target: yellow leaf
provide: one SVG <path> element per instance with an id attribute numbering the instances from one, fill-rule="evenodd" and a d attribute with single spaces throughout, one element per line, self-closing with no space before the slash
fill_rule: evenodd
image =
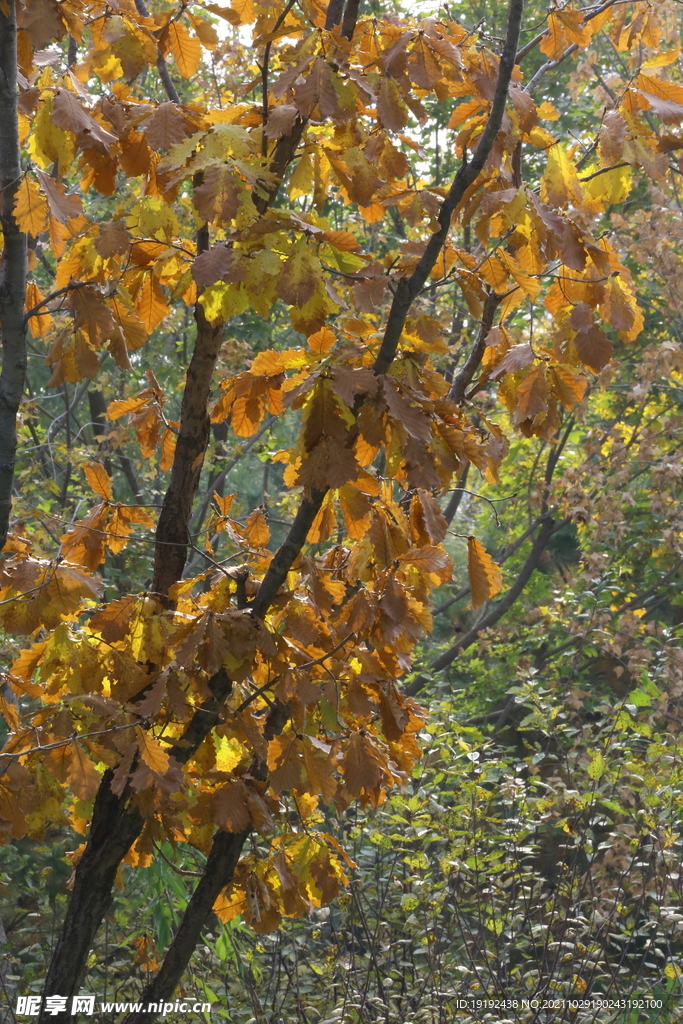
<path id="1" fill-rule="evenodd" d="M 560 114 L 553 104 L 548 101 L 543 101 L 537 108 L 538 117 L 543 120 L 554 121 L 559 119 Z"/>
<path id="2" fill-rule="evenodd" d="M 195 75 L 199 66 L 201 58 L 201 45 L 199 39 L 191 35 L 185 26 L 177 22 L 172 22 L 167 28 L 167 38 L 177 67 L 180 73 L 185 79 L 189 79 Z"/>
<path id="3" fill-rule="evenodd" d="M 554 61 L 560 58 L 569 45 L 575 44 L 582 47 L 589 44 L 593 31 L 590 24 L 583 26 L 583 11 L 565 10 L 552 11 L 548 19 L 548 30 L 540 44 L 541 51 Z"/>
<path id="4" fill-rule="evenodd" d="M 548 373 L 548 381 L 551 390 L 565 407 L 570 410 L 583 399 L 588 383 L 584 374 L 572 372 L 568 367 L 558 366 L 551 367 Z"/>
<path id="5" fill-rule="evenodd" d="M 7 700 L 0 693 L 0 711 L 7 725 L 11 731 L 18 731 L 20 722 L 19 719 L 18 706 Z"/>
<path id="6" fill-rule="evenodd" d="M 237 496 L 236 492 L 226 496 L 222 496 L 215 492 L 214 493 L 214 499 L 219 509 L 220 514 L 224 517 L 228 516 L 234 500 Z"/>
<path id="7" fill-rule="evenodd" d="M 19 230 L 35 237 L 46 229 L 49 217 L 49 210 L 47 200 L 41 193 L 37 185 L 24 174 L 15 194 L 14 214 Z"/>
<path id="8" fill-rule="evenodd" d="M 468 569 L 472 601 L 472 606 L 476 609 L 487 600 L 499 593 L 502 585 L 501 571 L 497 563 L 493 560 L 484 547 L 475 537 L 471 536 L 468 539 Z"/>
<path id="9" fill-rule="evenodd" d="M 264 513 L 260 510 L 256 508 L 249 516 L 246 523 L 246 536 L 249 543 L 257 548 L 262 548 L 267 544 L 270 538 L 270 533 Z"/>
<path id="10" fill-rule="evenodd" d="M 44 338 L 47 334 L 49 329 L 54 323 L 53 317 L 46 310 L 44 305 L 40 310 L 29 319 L 29 324 L 31 332 L 34 338 L 39 337 Z M 45 297 L 33 280 L 27 284 L 26 292 L 25 311 L 27 312 L 39 304 Z"/>
<path id="11" fill-rule="evenodd" d="M 149 394 L 143 394 L 142 396 L 121 400 L 116 400 L 110 403 L 107 409 L 107 416 L 110 421 L 113 421 L 128 413 L 137 411 L 143 408 L 149 402 Z"/>
<path id="12" fill-rule="evenodd" d="M 673 49 L 659 54 L 649 59 L 642 64 L 642 68 L 648 68 L 669 66 L 675 62 L 680 54 L 682 48 L 678 47 L 674 47 Z"/>
<path id="13" fill-rule="evenodd" d="M 169 756 L 162 748 L 157 740 L 146 731 L 138 726 L 136 729 L 140 754 L 143 761 L 152 771 L 158 774 L 163 774 L 169 769 Z"/>
<path id="14" fill-rule="evenodd" d="M 56 126 L 52 120 L 53 105 L 54 101 L 52 96 L 46 97 L 43 92 L 43 98 L 38 111 L 31 121 L 31 134 L 28 141 L 28 152 L 31 160 L 41 168 L 46 169 L 58 161 L 58 175 L 62 175 L 73 159 L 75 150 L 74 135 Z"/>
<path id="15" fill-rule="evenodd" d="M 562 207 L 572 203 L 577 204 L 581 202 L 582 192 L 575 167 L 570 161 L 565 148 L 558 144 L 551 148 L 548 154 L 548 162 L 541 181 L 541 199 L 556 207 Z"/>
<path id="16" fill-rule="evenodd" d="M 519 264 L 517 260 L 503 249 L 498 250 L 498 257 L 503 263 L 515 281 L 526 295 L 533 301 L 537 298 L 541 288 L 541 281 L 537 278 L 531 277 Z"/>
<path id="17" fill-rule="evenodd" d="M 112 496 L 110 480 L 106 470 L 103 465 L 95 463 L 88 463 L 83 466 L 83 470 L 87 480 L 93 491 L 107 501 L 111 500 Z"/>
<path id="18" fill-rule="evenodd" d="M 223 737 L 216 737 L 215 741 L 216 747 L 216 770 L 222 772 L 231 772 L 236 765 L 239 764 L 245 755 L 245 748 L 235 739 L 230 739 Z"/>
<path id="19" fill-rule="evenodd" d="M 310 356 L 302 349 L 288 349 L 277 351 L 269 349 L 257 354 L 251 364 L 249 372 L 254 375 L 262 375 L 271 376 L 278 375 L 287 369 L 298 368 L 305 366 L 310 362 Z"/>
<path id="20" fill-rule="evenodd" d="M 314 181 L 313 166 L 310 153 L 304 153 L 298 162 L 287 186 L 287 191 L 292 199 L 310 195 L 312 190 Z"/>
<path id="21" fill-rule="evenodd" d="M 586 769 L 589 776 L 595 780 L 599 779 L 604 773 L 606 769 L 606 763 L 602 753 L 597 752 L 593 757 Z"/>
<path id="22" fill-rule="evenodd" d="M 313 296 L 316 291 L 321 275 L 321 264 L 313 248 L 309 246 L 306 237 L 301 237 L 290 255 L 283 265 L 277 280 L 277 291 L 280 298 L 287 304 L 301 307 Z"/>
<path id="23" fill-rule="evenodd" d="M 253 0 L 231 0 L 231 8 L 239 17 L 239 24 L 247 24 L 253 22 L 256 16 L 254 8 Z"/>
<path id="24" fill-rule="evenodd" d="M 613 169 L 598 175 L 583 185 L 586 195 L 600 204 L 602 209 L 607 205 L 623 202 L 631 190 L 632 174 L 631 168 L 627 166 Z"/>
<path id="25" fill-rule="evenodd" d="M 569 39 L 565 28 L 554 12 L 549 15 L 548 22 L 548 29 L 540 44 L 540 50 L 553 61 L 558 59 L 562 54 L 569 44 Z"/>
<path id="26" fill-rule="evenodd" d="M 623 341 L 630 341 L 636 338 L 643 326 L 643 320 L 635 297 L 630 288 L 621 276 L 613 275 L 605 284 L 605 294 L 601 307 L 602 314 L 619 333 Z"/>

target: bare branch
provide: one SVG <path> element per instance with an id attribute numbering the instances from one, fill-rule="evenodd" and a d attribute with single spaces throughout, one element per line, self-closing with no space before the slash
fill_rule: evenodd
<path id="1" fill-rule="evenodd" d="M 548 515 L 543 522 L 529 554 L 516 579 L 503 598 L 469 630 L 435 660 L 430 667 L 431 672 L 438 672 L 452 663 L 460 652 L 473 644 L 478 638 L 482 631 L 496 624 L 513 605 L 524 589 L 536 568 L 552 534 L 559 528 Z M 419 692 L 428 680 L 424 675 L 418 675 L 405 689 L 405 693 L 412 696 Z"/>

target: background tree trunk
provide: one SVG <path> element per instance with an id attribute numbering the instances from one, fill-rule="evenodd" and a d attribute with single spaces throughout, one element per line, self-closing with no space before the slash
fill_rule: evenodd
<path id="1" fill-rule="evenodd" d="M 2 369 L 0 373 L 0 548 L 4 547 L 9 527 L 17 443 L 17 414 L 24 391 L 27 359 L 24 307 L 27 278 L 27 237 L 18 228 L 13 214 L 15 195 L 22 173 L 19 142 L 17 100 L 17 79 L 16 16 L 14 0 L 7 0 L 0 14 L 0 218 L 4 239 L 4 248 L 0 265 L 0 327 L 2 334 Z"/>

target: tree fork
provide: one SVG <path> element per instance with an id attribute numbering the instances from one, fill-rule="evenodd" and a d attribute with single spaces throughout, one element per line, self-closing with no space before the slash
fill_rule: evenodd
<path id="1" fill-rule="evenodd" d="M 193 894 L 161 966 L 140 996 L 139 1002 L 146 1008 L 151 1003 L 162 1003 L 170 997 L 179 983 L 200 938 L 203 927 L 222 889 L 231 881 L 245 842 L 250 834 L 250 829 L 239 833 L 220 831 L 215 834 L 211 851 L 207 860 L 204 873 Z M 143 1024 L 153 1019 L 158 1014 L 144 1010 L 140 1012 L 132 1012 L 124 1018 L 123 1024 Z"/>
<path id="2" fill-rule="evenodd" d="M 76 995 L 84 976 L 88 954 L 98 928 L 112 901 L 111 894 L 119 865 L 143 829 L 144 819 L 136 806 L 131 804 L 128 787 L 119 797 L 112 792 L 111 785 L 114 769 L 109 769 L 103 777 L 96 797 L 88 842 L 74 873 L 74 886 L 58 942 L 52 957 L 44 988 L 44 995 Z M 212 697 L 199 706 L 176 744 L 169 749 L 169 754 L 182 764 L 192 757 L 206 736 L 219 722 L 222 705 L 232 688 L 232 682 L 222 668 L 209 681 Z M 43 1012 L 40 1022 L 67 1020 L 67 1014 L 47 1015 Z"/>
<path id="3" fill-rule="evenodd" d="M 26 344 L 27 330 L 24 312 L 28 262 L 26 235 L 19 230 L 13 213 L 16 190 L 22 174 L 20 155 L 17 97 L 17 26 L 14 0 L 7 0 L 0 12 L 0 169 L 0 218 L 4 239 L 4 248 L 0 265 L 0 328 L 2 332 L 2 369 L 0 373 L 0 550 L 4 547 L 9 529 L 17 443 L 17 414 L 24 390 L 27 362 Z"/>

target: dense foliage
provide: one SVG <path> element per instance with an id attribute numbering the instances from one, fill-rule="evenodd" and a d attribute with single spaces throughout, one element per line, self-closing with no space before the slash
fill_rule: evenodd
<path id="1" fill-rule="evenodd" d="M 0 105 L 4 256 L 0 312 L 0 523 L 5 537 L 0 602 L 6 660 L 0 786 L 4 920 L 12 959 L 6 991 L 166 1001 L 181 983 L 232 1021 L 500 1021 L 500 1010 L 471 999 L 508 999 L 511 1020 L 536 1019 L 523 999 L 655 998 L 663 1008 L 613 1006 L 606 1019 L 631 1024 L 673 1011 L 680 985 L 680 604 L 681 346 L 679 161 L 683 112 L 677 4 L 637 2 L 479 9 L 477 3 L 408 12 L 355 3 L 186 4 L 29 0 L 0 10 L 5 99 Z M 553 1020 L 594 1021 L 595 1007 L 564 1003 Z"/>

